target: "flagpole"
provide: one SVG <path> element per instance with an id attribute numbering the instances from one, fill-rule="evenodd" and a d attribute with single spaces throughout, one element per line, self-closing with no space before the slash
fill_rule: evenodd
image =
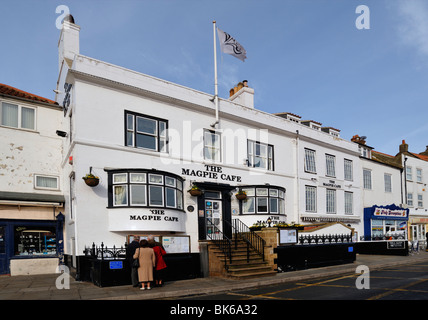
<path id="1" fill-rule="evenodd" d="M 216 112 L 216 121 L 210 126 L 214 128 L 219 122 L 219 109 L 218 90 L 217 70 L 217 56 L 216 51 L 217 53 L 216 46 L 216 22 L 214 19 L 213 24 L 213 37 L 214 43 L 213 41 L 214 47 L 214 76 L 215 96 L 214 96 Z"/>

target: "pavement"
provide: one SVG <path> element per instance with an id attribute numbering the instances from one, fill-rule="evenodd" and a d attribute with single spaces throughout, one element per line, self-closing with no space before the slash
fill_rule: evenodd
<path id="1" fill-rule="evenodd" d="M 194 295 L 209 294 L 215 294 L 240 289 L 247 289 L 274 284 L 298 281 L 314 278 L 354 273 L 359 265 L 368 266 L 370 271 L 377 270 L 387 267 L 412 264 L 426 261 L 428 264 L 428 252 L 422 251 L 407 256 L 369 255 L 358 254 L 355 262 L 347 264 L 278 273 L 272 276 L 267 276 L 243 280 L 237 280 L 226 278 L 210 277 L 166 282 L 163 287 L 156 287 L 149 290 L 142 290 L 131 286 L 99 287 L 90 282 L 79 282 L 65 274 L 54 274 L 15 276 L 4 275 L 0 277 L 0 300 L 140 300 L 173 299 Z M 67 279 L 58 277 L 67 276 Z"/>

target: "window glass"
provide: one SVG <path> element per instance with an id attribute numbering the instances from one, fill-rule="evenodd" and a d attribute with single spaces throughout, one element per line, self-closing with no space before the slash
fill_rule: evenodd
<path id="1" fill-rule="evenodd" d="M 163 187 L 150 185 L 149 188 L 149 198 L 150 196 L 149 204 L 153 206 L 163 206 Z"/>
<path id="2" fill-rule="evenodd" d="M 58 189 L 58 177 L 54 177 L 42 176 L 36 175 L 35 178 L 35 187 L 38 188 L 54 189 Z"/>
<path id="3" fill-rule="evenodd" d="M 119 183 L 126 183 L 127 181 L 127 173 L 122 173 L 120 174 L 114 174 L 113 177 L 113 182 L 114 184 Z"/>
<path id="4" fill-rule="evenodd" d="M 176 190 L 171 188 L 166 188 L 166 206 L 169 207 L 176 207 Z"/>
<path id="5" fill-rule="evenodd" d="M 183 209 L 183 196 L 182 191 L 177 190 L 177 209 Z"/>
<path id="6" fill-rule="evenodd" d="M 146 174 L 144 173 L 130 173 L 130 182 L 133 183 L 146 183 Z"/>
<path id="7" fill-rule="evenodd" d="M 114 197 L 114 205 L 116 206 L 120 206 L 127 205 L 127 186 L 125 185 L 118 185 L 113 187 Z"/>
<path id="8" fill-rule="evenodd" d="M 146 205 L 146 186 L 144 185 L 132 185 L 130 186 L 131 190 L 131 205 Z"/>
<path id="9" fill-rule="evenodd" d="M 315 153 L 315 151 L 309 149 L 305 149 L 305 171 L 313 173 L 316 173 Z"/>
<path id="10" fill-rule="evenodd" d="M 208 160 L 219 161 L 220 161 L 220 134 L 206 130 L 205 132 L 204 130 L 204 158 Z"/>
<path id="11" fill-rule="evenodd" d="M 149 174 L 149 183 L 154 184 L 163 184 L 163 176 L 161 175 Z"/>
<path id="12" fill-rule="evenodd" d="M 166 175 L 165 180 L 165 185 L 175 187 L 176 185 L 176 179 L 171 177 L 167 177 Z"/>
<path id="13" fill-rule="evenodd" d="M 278 213 L 278 199 L 276 198 L 270 198 L 269 206 L 270 212 L 271 213 Z"/>
<path id="14" fill-rule="evenodd" d="M 268 194 L 268 189 L 266 188 L 257 188 L 256 193 L 257 191 L 257 196 L 267 196 Z"/>
<path id="15" fill-rule="evenodd" d="M 265 198 L 257 197 L 257 212 L 260 213 L 267 213 L 268 211 L 268 198 Z"/>
<path id="16" fill-rule="evenodd" d="M 276 189 L 270 189 L 269 192 L 269 196 L 274 197 L 278 197 L 278 191 L 280 190 Z"/>
<path id="17" fill-rule="evenodd" d="M 255 196 L 255 189 L 253 188 L 244 188 L 241 190 L 245 191 L 247 196 L 249 197 L 251 196 Z"/>
<path id="18" fill-rule="evenodd" d="M 21 110 L 21 128 L 24 128 L 34 130 L 35 128 L 35 111 L 34 109 L 22 107 Z"/>
<path id="19" fill-rule="evenodd" d="M 4 102 L 2 104 L 1 124 L 7 126 L 14 127 L 18 128 L 18 106 Z"/>
<path id="20" fill-rule="evenodd" d="M 14 251 L 15 255 L 25 256 L 32 255 L 39 255 L 56 254 L 56 239 L 55 228 L 51 227 L 43 227 L 21 226 L 16 226 L 14 230 Z"/>
<path id="21" fill-rule="evenodd" d="M 255 199 L 254 197 L 250 197 L 246 199 L 247 200 L 242 202 L 243 209 L 243 213 L 255 213 L 254 208 L 255 210 L 255 204 L 254 206 Z"/>
<path id="22" fill-rule="evenodd" d="M 152 136 L 145 135 L 141 134 L 136 134 L 136 147 L 154 150 L 158 149 L 157 148 L 157 141 L 156 137 Z"/>
<path id="23" fill-rule="evenodd" d="M 149 134 L 154 135 L 158 134 L 157 133 L 157 121 L 151 119 L 139 117 L 137 117 L 137 132 Z"/>

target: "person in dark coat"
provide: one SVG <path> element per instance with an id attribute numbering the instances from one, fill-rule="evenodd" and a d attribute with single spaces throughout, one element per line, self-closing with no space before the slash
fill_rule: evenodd
<path id="1" fill-rule="evenodd" d="M 133 287 L 139 287 L 138 270 L 137 268 L 133 268 L 132 266 L 134 258 L 133 257 L 135 253 L 136 249 L 140 247 L 140 242 L 139 244 L 140 237 L 138 236 L 134 236 L 133 241 L 127 246 L 126 253 L 126 259 L 127 259 L 130 266 L 131 272 L 131 279 Z"/>

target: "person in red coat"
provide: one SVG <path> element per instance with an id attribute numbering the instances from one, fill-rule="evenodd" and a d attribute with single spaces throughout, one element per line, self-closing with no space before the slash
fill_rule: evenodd
<path id="1" fill-rule="evenodd" d="M 155 286 L 160 286 L 160 288 L 163 284 L 163 281 L 165 277 L 165 274 L 167 266 L 163 258 L 163 257 L 166 253 L 166 252 L 162 246 L 153 239 L 149 237 L 149 245 L 153 250 L 155 254 L 156 260 L 155 266 L 154 269 L 154 274 Z"/>

